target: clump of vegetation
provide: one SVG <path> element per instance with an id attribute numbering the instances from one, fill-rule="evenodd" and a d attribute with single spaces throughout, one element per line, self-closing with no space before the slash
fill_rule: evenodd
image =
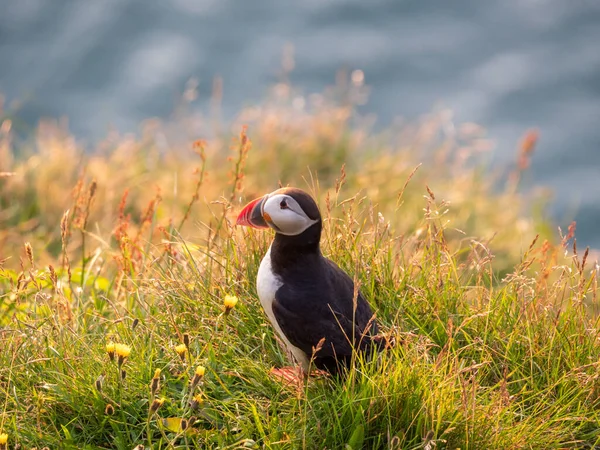
<path id="1" fill-rule="evenodd" d="M 231 143 L 218 132 L 205 141 L 173 141 L 168 126 L 148 123 L 139 138 L 112 136 L 85 153 L 64 129 L 42 123 L 33 142 L 15 142 L 9 119 L 2 120 L 0 143 L 0 260 L 0 393 L 0 446 L 100 448 L 443 448 L 480 449 L 593 447 L 600 444 L 600 396 L 597 288 L 598 269 L 588 251 L 577 251 L 574 226 L 557 239 L 541 215 L 531 217 L 531 200 L 518 191 L 519 180 L 528 163 L 537 136 L 528 134 L 521 145 L 514 170 L 492 175 L 479 153 L 488 145 L 481 129 L 470 124 L 450 128 L 444 115 L 428 117 L 418 124 L 375 134 L 358 121 L 351 102 L 337 102 L 326 96 L 299 101 L 284 84 L 275 100 L 240 113 L 240 121 L 247 124 Z M 278 181 L 310 190 L 321 205 L 324 218 L 323 252 L 354 276 L 395 346 L 373 361 L 357 360 L 349 377 L 341 382 L 322 377 L 308 378 L 300 390 L 269 375 L 270 367 L 286 365 L 288 357 L 265 320 L 253 284 L 271 236 L 235 228 L 233 219 L 243 201 L 275 189 Z M 360 92 L 361 85 L 349 85 L 345 100 Z"/>

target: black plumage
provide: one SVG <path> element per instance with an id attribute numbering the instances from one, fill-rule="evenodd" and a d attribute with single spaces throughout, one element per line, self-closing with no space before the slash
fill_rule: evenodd
<path id="1" fill-rule="evenodd" d="M 289 188 L 284 192 L 295 199 L 307 215 L 316 222 L 300 234 L 292 236 L 277 233 L 270 252 L 272 270 L 283 283 L 276 293 L 272 306 L 274 315 L 282 331 L 291 343 L 302 350 L 318 369 L 326 370 L 335 375 L 351 361 L 353 348 L 359 351 L 369 353 L 380 348 L 379 342 L 372 339 L 378 332 L 378 327 L 369 304 L 359 291 L 355 302 L 354 297 L 355 293 L 353 280 L 333 262 L 322 255 L 320 248 L 322 221 L 317 205 L 309 195 L 300 190 Z M 313 356 L 313 352 L 323 338 L 322 346 Z"/>

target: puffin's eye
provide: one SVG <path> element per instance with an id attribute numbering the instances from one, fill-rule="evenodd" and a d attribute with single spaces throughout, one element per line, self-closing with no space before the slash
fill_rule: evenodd
<path id="1" fill-rule="evenodd" d="M 284 198 L 280 203 L 280 209 L 289 209 L 287 202 Z"/>

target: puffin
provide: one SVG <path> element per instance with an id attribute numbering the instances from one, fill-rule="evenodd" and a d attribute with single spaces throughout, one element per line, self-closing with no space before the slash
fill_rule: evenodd
<path id="1" fill-rule="evenodd" d="M 354 352 L 360 352 L 368 356 L 381 349 L 381 341 L 377 339 L 378 325 L 369 304 L 359 290 L 356 296 L 353 279 L 333 262 L 321 254 L 320 243 L 323 223 L 319 209 L 314 199 L 306 192 L 298 188 L 285 187 L 253 200 L 242 209 L 237 218 L 236 225 L 275 230 L 275 236 L 259 267 L 256 283 L 257 293 L 263 308 L 273 328 L 300 366 L 306 376 L 311 368 L 333 375 L 339 375 L 348 368 Z"/>

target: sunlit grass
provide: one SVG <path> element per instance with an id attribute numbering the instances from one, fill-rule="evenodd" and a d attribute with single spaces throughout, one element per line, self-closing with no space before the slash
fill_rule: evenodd
<path id="1" fill-rule="evenodd" d="M 529 215 L 531 203 L 517 188 L 531 155 L 533 134 L 523 142 L 513 170 L 491 175 L 478 152 L 487 145 L 481 129 L 465 124 L 449 135 L 445 117 L 431 117 L 397 132 L 373 133 L 355 123 L 352 107 L 324 101 L 299 111 L 281 100 L 241 112 L 240 120 L 250 125 L 233 139 L 216 137 L 182 148 L 168 147 L 168 132 L 154 125 L 139 138 L 110 138 L 96 149 L 84 154 L 70 135 L 55 127 L 41 126 L 29 153 L 12 140 L 9 125 L 2 128 L 0 171 L 12 175 L 0 178 L 2 268 L 0 272 L 0 394 L 0 446 L 28 448 L 297 448 L 450 449 L 589 448 L 600 444 L 600 392 L 596 265 L 589 253 L 574 246 L 574 227 L 561 238 L 543 218 Z M 274 336 L 255 293 L 256 272 L 272 235 L 234 228 L 234 217 L 243 201 L 273 190 L 279 182 L 307 188 L 318 199 L 324 218 L 323 252 L 354 277 L 382 323 L 382 331 L 397 343 L 374 361 L 355 360 L 354 369 L 343 381 L 313 376 L 299 389 L 269 375 L 270 368 L 288 364 L 288 356 Z"/>

